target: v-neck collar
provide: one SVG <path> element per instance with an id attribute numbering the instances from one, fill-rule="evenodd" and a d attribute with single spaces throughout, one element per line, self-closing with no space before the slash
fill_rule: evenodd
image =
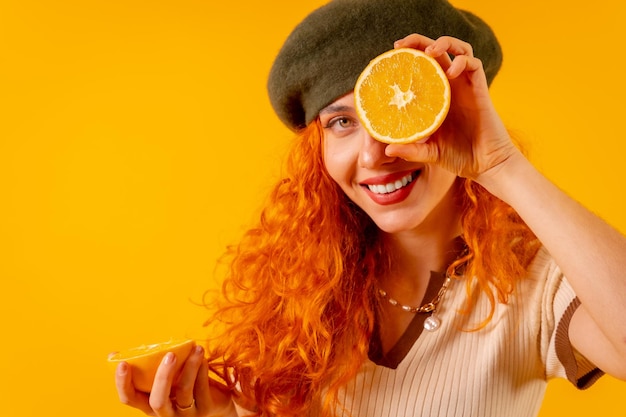
<path id="1" fill-rule="evenodd" d="M 405 331 L 393 347 L 387 353 L 383 353 L 378 326 L 375 327 L 370 343 L 368 355 L 370 360 L 378 365 L 393 369 L 396 369 L 406 356 L 421 334 L 424 329 L 423 325 L 425 320 L 430 314 L 425 314 L 415 313 L 413 318 Z M 421 304 L 425 303 L 425 300 L 431 300 L 435 298 L 445 279 L 445 273 L 431 272 L 431 274 L 426 291 Z"/>
<path id="2" fill-rule="evenodd" d="M 416 313 L 407 328 L 393 347 L 386 353 L 383 352 L 379 329 L 380 322 L 378 319 L 371 339 L 368 354 L 369 359 L 377 365 L 393 369 L 397 368 L 407 355 L 422 333 L 424 329 L 424 322 L 430 314 L 424 314 Z M 446 277 L 446 272 L 437 272 L 431 271 L 431 273 L 426 291 L 420 304 L 421 306 L 426 302 L 434 299 L 437 295 Z M 468 248 L 462 236 L 456 236 L 454 247 L 458 257 Z M 462 274 L 466 265 L 460 265 L 458 271 Z"/>

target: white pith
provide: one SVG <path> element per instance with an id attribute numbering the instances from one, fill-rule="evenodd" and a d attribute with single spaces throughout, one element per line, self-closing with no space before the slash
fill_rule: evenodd
<path id="1" fill-rule="evenodd" d="M 390 87 L 394 90 L 394 95 L 389 103 L 390 107 L 394 105 L 400 109 L 405 108 L 407 104 L 411 103 L 415 97 L 415 94 L 410 88 L 406 91 L 404 91 L 396 84 Z"/>

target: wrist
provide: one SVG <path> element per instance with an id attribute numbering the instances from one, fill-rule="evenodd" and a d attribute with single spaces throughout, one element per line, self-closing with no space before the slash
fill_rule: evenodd
<path id="1" fill-rule="evenodd" d="M 536 170 L 534 167 L 518 148 L 516 148 L 508 157 L 498 164 L 492 167 L 475 178 L 474 181 L 482 186 L 493 195 L 510 204 L 514 198 L 518 193 L 520 186 L 520 181 L 523 181 Z"/>

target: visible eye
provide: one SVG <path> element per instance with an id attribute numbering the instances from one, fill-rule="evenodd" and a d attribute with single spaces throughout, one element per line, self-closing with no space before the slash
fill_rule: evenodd
<path id="1" fill-rule="evenodd" d="M 337 136 L 341 136 L 346 135 L 351 132 L 358 127 L 358 121 L 353 118 L 348 116 L 343 115 L 332 118 L 324 125 L 324 129 L 329 129 L 333 134 Z"/>
<path id="2" fill-rule="evenodd" d="M 329 124 L 335 124 L 342 128 L 347 128 L 351 126 L 352 122 L 352 120 L 347 117 L 343 116 L 342 117 L 336 118 L 332 120 Z"/>

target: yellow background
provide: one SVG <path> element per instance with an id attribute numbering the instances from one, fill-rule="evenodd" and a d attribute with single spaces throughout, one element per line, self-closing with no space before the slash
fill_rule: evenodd
<path id="1" fill-rule="evenodd" d="M 200 0 L 1 0 L 0 5 L 0 315 L 0 415 L 5 417 L 86 415 L 91 416 L 140 416 L 139 412 L 118 404 L 106 358 L 108 351 L 179 336 L 202 337 L 204 310 L 196 305 L 205 289 L 213 286 L 212 273 L 216 257 L 253 217 L 278 169 L 290 133 L 275 119 L 266 98 L 265 78 L 274 55 L 293 25 L 323 0 L 228 1 Z M 494 100 L 507 124 L 528 142 L 532 159 L 550 178 L 622 231 L 626 231 L 626 198 L 624 194 L 624 56 L 626 9 L 622 0 L 579 2 L 559 0 L 546 1 L 458 0 L 454 4 L 473 10 L 490 22 L 504 44 L 505 64 L 492 89 Z M 606 376 L 590 390 L 580 393 L 561 381 L 551 384 L 541 416 L 626 416 L 626 384 Z"/>

